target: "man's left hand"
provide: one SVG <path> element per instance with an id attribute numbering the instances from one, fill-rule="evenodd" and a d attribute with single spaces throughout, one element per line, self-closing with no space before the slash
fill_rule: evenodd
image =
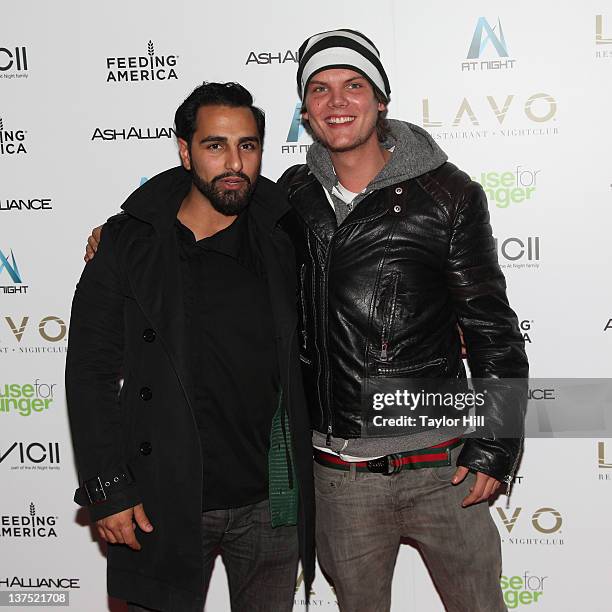
<path id="1" fill-rule="evenodd" d="M 480 472 L 476 472 L 476 480 L 474 484 L 470 489 L 470 494 L 464 498 L 461 505 L 464 507 L 484 501 L 488 499 L 497 491 L 501 483 L 497 479 Z M 462 482 L 470 471 L 465 466 L 459 466 L 456 471 L 451 482 L 456 485 Z"/>

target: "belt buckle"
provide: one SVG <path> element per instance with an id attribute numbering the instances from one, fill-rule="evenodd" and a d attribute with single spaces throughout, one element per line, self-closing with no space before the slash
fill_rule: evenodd
<path id="1" fill-rule="evenodd" d="M 387 476 L 393 473 L 389 471 L 390 463 L 389 459 L 389 455 L 379 458 L 367 461 L 367 468 L 369 472 L 375 473 L 379 473 Z"/>
<path id="2" fill-rule="evenodd" d="M 89 500 L 90 504 L 95 504 L 106 500 L 107 498 L 106 492 L 101 480 L 99 476 L 84 482 L 83 486 Z M 90 490 L 90 486 L 93 486 L 93 491 Z"/>

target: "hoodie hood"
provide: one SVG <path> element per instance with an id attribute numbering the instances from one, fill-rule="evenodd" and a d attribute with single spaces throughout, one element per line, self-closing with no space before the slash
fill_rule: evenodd
<path id="1" fill-rule="evenodd" d="M 420 127 L 410 123 L 390 119 L 389 123 L 391 134 L 382 146 L 387 149 L 394 149 L 389 160 L 376 177 L 369 183 L 364 192 L 355 199 L 355 204 L 364 197 L 371 192 L 400 182 L 420 176 L 439 167 L 447 161 L 448 157 L 433 139 L 430 134 Z M 329 152 L 321 143 L 315 142 L 308 150 L 306 161 L 309 168 L 324 188 L 330 193 L 338 183 Z"/>

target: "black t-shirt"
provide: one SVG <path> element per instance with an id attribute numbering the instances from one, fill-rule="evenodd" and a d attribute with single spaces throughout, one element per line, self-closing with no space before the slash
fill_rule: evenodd
<path id="1" fill-rule="evenodd" d="M 194 234 L 177 220 L 176 224 L 184 292 L 188 347 L 188 361 L 194 393 L 194 409 L 201 440 L 203 460 L 203 510 L 234 508 L 262 501 L 268 497 L 267 460 L 271 423 L 278 401 L 278 368 L 273 320 L 265 275 L 260 259 L 249 241 L 248 211 L 245 211 L 227 228 L 210 237 L 196 242 Z"/>

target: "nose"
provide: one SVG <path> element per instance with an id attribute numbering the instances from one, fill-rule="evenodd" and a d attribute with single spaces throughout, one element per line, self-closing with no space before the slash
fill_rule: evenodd
<path id="1" fill-rule="evenodd" d="M 241 150 L 237 147 L 229 147 L 227 152 L 225 165 L 227 170 L 238 172 L 242 170 L 243 166 L 241 155 Z"/>
<path id="2" fill-rule="evenodd" d="M 330 87 L 330 95 L 328 99 L 329 105 L 332 107 L 343 107 L 347 105 L 346 90 L 341 86 L 336 87 Z"/>

